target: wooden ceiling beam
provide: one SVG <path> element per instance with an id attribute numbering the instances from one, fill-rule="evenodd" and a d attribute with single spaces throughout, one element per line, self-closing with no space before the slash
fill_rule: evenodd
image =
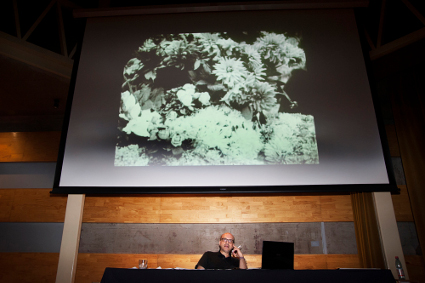
<path id="1" fill-rule="evenodd" d="M 380 18 L 378 30 L 377 42 L 376 47 L 378 48 L 381 46 L 383 30 L 384 26 L 385 8 L 386 4 L 386 0 L 382 0 L 380 14 Z"/>
<path id="2" fill-rule="evenodd" d="M 418 19 L 419 20 L 425 25 L 425 18 L 411 3 L 407 0 L 402 0 L 402 1 L 407 7 Z"/>
<path id="3" fill-rule="evenodd" d="M 365 37 L 368 43 L 371 50 L 377 49 L 376 48 L 369 34 L 365 28 L 364 31 Z"/>
<path id="4" fill-rule="evenodd" d="M 77 48 L 78 45 L 76 43 L 73 48 L 69 54 L 69 56 L 68 57 L 72 59 L 76 52 Z"/>
<path id="5" fill-rule="evenodd" d="M 19 14 L 17 4 L 17 0 L 13 0 L 13 7 L 14 11 L 15 25 L 17 37 L 20 39 L 22 38 L 21 29 L 20 25 Z"/>
<path id="6" fill-rule="evenodd" d="M 57 18 L 59 37 L 61 52 L 61 54 L 67 57 L 68 57 L 67 45 L 63 19 L 62 10 L 62 8 L 60 4 L 58 3 L 57 7 L 56 5 L 57 14 Z"/>
<path id="7" fill-rule="evenodd" d="M 25 40 L 29 39 L 28 38 L 40 23 L 44 18 L 56 2 L 56 0 L 52 0 L 42 13 L 31 27 L 27 32 L 23 38 Z"/>
<path id="8" fill-rule="evenodd" d="M 389 54 L 406 46 L 422 39 L 425 38 L 425 27 L 423 28 L 418 30 L 400 38 L 376 48 L 376 49 L 370 51 L 369 53 L 371 60 L 374 60 L 379 58 L 385 55 Z"/>
<path id="9" fill-rule="evenodd" d="M 1 54 L 27 64 L 38 68 L 55 74 L 65 78 L 70 79 L 73 65 L 73 60 L 66 57 L 22 40 L 2 32 L 0 32 L 0 54 Z"/>

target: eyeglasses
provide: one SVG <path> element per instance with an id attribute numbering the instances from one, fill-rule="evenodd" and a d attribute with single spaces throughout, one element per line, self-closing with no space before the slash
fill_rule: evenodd
<path id="1" fill-rule="evenodd" d="M 223 238 L 219 239 L 224 242 L 231 243 L 235 242 L 234 241 L 233 239 Z"/>

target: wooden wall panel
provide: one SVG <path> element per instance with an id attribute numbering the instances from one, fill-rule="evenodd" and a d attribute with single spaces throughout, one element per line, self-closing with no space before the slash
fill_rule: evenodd
<path id="1" fill-rule="evenodd" d="M 169 196 L 146 195 L 125 197 L 111 196 L 86 196 L 83 218 L 83 222 L 102 223 L 241 223 L 296 222 L 345 221 L 353 221 L 351 206 L 349 196 L 219 196 Z M 66 195 L 50 195 L 50 189 L 0 189 L 0 221 L 5 222 L 63 222 L 67 199 Z"/>
<path id="2" fill-rule="evenodd" d="M 425 271 L 424 267 L 425 265 L 424 258 L 423 256 L 415 255 L 405 255 L 405 260 L 410 281 L 411 280 L 417 280 L 417 282 L 422 282 L 423 278 L 425 278 Z"/>
<path id="3" fill-rule="evenodd" d="M 161 196 L 150 196 L 142 195 L 140 196 L 131 196 L 127 197 L 109 196 L 104 197 L 88 196 L 86 197 L 85 201 L 83 217 L 83 222 L 123 223 L 160 223 L 160 204 Z"/>
<path id="4" fill-rule="evenodd" d="M 67 200 L 67 196 L 51 196 L 50 193 L 51 189 L 0 189 L 0 205 L 1 203 L 0 216 L 2 222 L 63 222 L 64 220 L 66 206 Z"/>
<path id="5" fill-rule="evenodd" d="M 350 195 L 338 195 L 340 196 L 332 195 L 329 196 L 320 196 L 321 212 L 321 220 L 319 221 L 327 222 L 350 221 L 354 221 L 353 211 L 351 201 Z"/>
<path id="6" fill-rule="evenodd" d="M 361 268 L 360 262 L 359 258 L 357 254 L 346 254 L 342 255 L 336 254 L 328 254 L 327 256 L 326 254 L 327 269 L 348 268 Z"/>
<path id="7" fill-rule="evenodd" d="M 320 197 L 316 196 L 271 196 L 237 197 L 237 196 L 230 200 L 233 218 L 231 222 L 235 223 L 276 222 L 317 222 L 321 220 Z"/>
<path id="8" fill-rule="evenodd" d="M 227 196 L 207 195 L 181 195 L 150 196 L 141 196 L 119 197 L 111 196 L 87 197 L 85 202 L 83 222 L 112 223 L 257 223 L 280 222 L 310 222 L 333 221 L 353 221 L 353 217 L 350 197 L 346 195 L 338 196 L 247 196 L 231 195 Z"/>
<path id="9" fill-rule="evenodd" d="M 145 195 L 124 197 L 110 196 L 90 196 L 86 197 L 83 222 L 114 223 L 251 223 L 284 222 L 330 222 L 353 221 L 353 217 L 350 197 L 346 195 L 312 196 L 240 196 L 236 195 L 226 196 L 172 196 Z M 67 199 L 67 195 L 50 195 L 51 189 L 0 189 L 0 222 L 63 222 Z M 414 221 L 409 203 L 409 199 L 406 186 L 399 186 L 401 194 L 392 196 L 397 221 Z"/>
<path id="10" fill-rule="evenodd" d="M 2 132 L 0 135 L 0 162 L 15 162 L 23 160 L 23 154 L 25 146 L 26 141 L 23 133 L 16 133 Z"/>
<path id="11" fill-rule="evenodd" d="M 294 255 L 294 269 L 298 270 L 309 269 L 327 269 L 327 255 L 313 254 L 298 254 Z M 260 256 L 260 262 L 261 260 L 261 254 Z"/>
<path id="12" fill-rule="evenodd" d="M 56 162 L 58 154 L 61 132 L 4 132 L 0 134 L 0 162 Z"/>
<path id="13" fill-rule="evenodd" d="M 199 195 L 200 196 L 174 196 L 161 198 L 160 208 L 161 212 L 161 223 L 233 223 L 232 209 L 239 204 L 232 204 L 233 197 L 227 197 Z"/>
<path id="14" fill-rule="evenodd" d="M 168 268 L 179 268 L 194 269 L 194 268 L 201 257 L 203 255 L 199 254 L 158 254 L 157 266 L 163 268 L 163 269 Z"/>
<path id="15" fill-rule="evenodd" d="M 15 190 L 11 189 L 0 189 L 0 222 L 8 222 L 10 221 L 10 217 L 13 207 Z"/>
<path id="16" fill-rule="evenodd" d="M 411 209 L 409 197 L 406 185 L 397 185 L 400 190 L 400 194 L 398 195 L 392 195 L 392 200 L 394 208 L 395 215 L 397 221 L 409 221 L 413 222 L 414 221 L 412 211 Z"/>
<path id="17" fill-rule="evenodd" d="M 14 203 L 11 215 L 10 222 L 63 222 L 64 220 L 66 205 L 67 201 L 67 197 L 58 197 L 50 195 L 50 189 L 21 189 L 15 190 Z"/>
<path id="18" fill-rule="evenodd" d="M 0 253 L 0 282 L 15 283 L 50 283 L 55 282 L 59 257 L 59 253 Z"/>

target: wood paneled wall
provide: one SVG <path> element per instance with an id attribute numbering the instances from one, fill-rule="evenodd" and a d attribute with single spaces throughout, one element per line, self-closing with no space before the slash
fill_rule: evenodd
<path id="1" fill-rule="evenodd" d="M 54 196 L 50 195 L 51 189 L 0 189 L 0 222 L 64 222 L 65 212 L 67 200 L 67 195 L 59 196 Z"/>
<path id="2" fill-rule="evenodd" d="M 107 196 L 103 197 L 91 196 L 86 196 L 83 218 L 83 222 L 100 223 L 256 223 L 279 222 L 306 222 L 353 221 L 351 203 L 349 195 L 323 196 L 242 196 L 236 195 L 222 196 L 206 195 L 196 196 L 151 195 L 143 196 Z M 66 196 L 50 195 L 50 189 L 0 189 L 0 222 L 63 222 L 67 200 Z"/>
<path id="3" fill-rule="evenodd" d="M 60 137 L 61 132 L 0 132 L 0 162 L 56 162 L 58 154 Z"/>
<path id="4" fill-rule="evenodd" d="M 256 223 L 279 222 L 310 222 L 333 221 L 353 221 L 350 197 L 346 195 L 340 196 L 249 196 L 231 195 L 227 196 L 201 195 L 171 196 L 122 197 L 87 197 L 85 202 L 83 222 L 144 223 Z"/>
<path id="5" fill-rule="evenodd" d="M 353 221 L 353 216 L 350 197 L 346 195 L 304 196 L 241 196 L 237 195 L 221 196 L 204 195 L 196 196 L 148 195 L 150 196 L 87 196 L 85 202 L 83 222 L 98 223 L 255 223 L 278 222 L 326 222 Z M 0 189 L 0 222 L 63 222 L 67 200 L 66 196 L 50 194 L 51 189 Z M 405 186 L 398 186 L 401 190 L 401 195 L 393 195 L 393 200 L 397 221 L 413 221 L 413 219 Z"/>
<path id="6" fill-rule="evenodd" d="M 59 258 L 59 253 L 0 253 L 0 282 L 9 283 L 50 283 L 55 282 L 56 275 Z"/>

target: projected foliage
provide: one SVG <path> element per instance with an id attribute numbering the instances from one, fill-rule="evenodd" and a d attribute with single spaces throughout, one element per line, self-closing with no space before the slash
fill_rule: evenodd
<path id="1" fill-rule="evenodd" d="M 315 164 L 319 162 L 313 116 L 299 113 L 287 113 L 282 105 L 283 101 L 287 102 L 290 108 L 297 108 L 297 102 L 291 100 L 284 87 L 294 69 L 305 69 L 306 55 L 300 47 L 298 39 L 275 33 L 261 32 L 250 43 L 232 38 L 228 33 L 193 33 L 161 35 L 147 39 L 136 52 L 136 56 L 128 62 L 124 68 L 118 128 L 119 132 L 115 156 L 115 166 L 183 165 L 210 165 Z"/>

